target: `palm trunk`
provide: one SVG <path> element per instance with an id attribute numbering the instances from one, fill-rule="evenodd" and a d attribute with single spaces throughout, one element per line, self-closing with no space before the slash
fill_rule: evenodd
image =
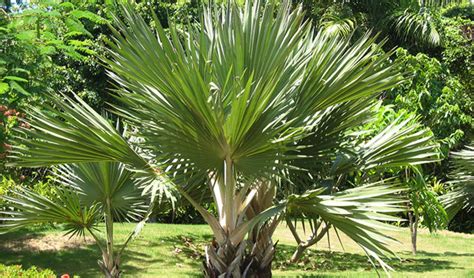
<path id="1" fill-rule="evenodd" d="M 417 216 L 410 211 L 409 213 L 408 211 L 409 224 L 411 237 L 412 249 L 412 254 L 415 255 L 416 255 L 417 249 L 417 232 L 418 222 L 419 220 Z"/>
<path id="2" fill-rule="evenodd" d="M 272 237 L 275 230 L 280 222 L 280 217 L 274 217 L 258 228 L 255 228 L 249 233 L 248 240 L 251 249 L 250 253 L 246 256 L 245 271 L 244 270 L 245 277 L 250 277 L 267 278 L 272 277 L 271 265 L 275 255 L 277 243 L 273 242 Z M 256 195 L 253 199 L 246 213 L 247 218 L 251 219 L 264 211 L 272 205 L 276 188 L 270 183 L 262 183 Z"/>
<path id="3" fill-rule="evenodd" d="M 307 248 L 308 248 L 314 245 L 322 239 L 328 232 L 330 228 L 330 225 L 328 224 L 318 232 L 319 226 L 321 225 L 321 221 L 314 230 L 314 232 L 310 235 L 306 241 L 301 240 L 298 234 L 297 233 L 295 226 L 291 223 L 291 220 L 288 220 L 287 223 L 289 228 L 298 244 L 297 248 L 293 254 L 290 260 L 293 264 L 299 261 L 303 255 Z"/>
<path id="4" fill-rule="evenodd" d="M 216 188 L 213 189 L 213 193 L 217 191 L 214 196 L 218 205 L 219 214 L 218 216 L 220 225 L 224 233 L 224 238 L 218 241 L 214 240 L 211 245 L 206 247 L 206 259 L 204 263 L 204 273 L 206 277 L 242 277 L 241 264 L 243 259 L 246 246 L 244 241 L 238 242 L 232 242 L 230 236 L 235 231 L 238 213 L 237 209 L 239 204 L 234 203 L 236 196 L 235 185 L 236 183 L 232 160 L 227 156 L 224 165 L 224 176 L 222 180 L 217 181 Z"/>
<path id="5" fill-rule="evenodd" d="M 217 209 L 217 217 L 211 214 L 195 200 L 184 190 L 178 187 L 180 192 L 200 213 L 211 228 L 214 234 L 214 238 L 211 244 L 206 247 L 206 258 L 203 263 L 204 267 L 203 272 L 206 277 L 231 277 L 235 278 L 246 277 L 271 277 L 271 264 L 275 250 L 271 237 L 279 221 L 275 218 L 265 219 L 253 219 L 273 205 L 273 199 L 275 195 L 275 188 L 270 182 L 264 181 L 242 185 L 237 183 L 233 162 L 230 158 L 226 158 L 223 167 L 224 176 L 218 176 L 214 173 L 209 173 L 209 184 Z M 279 212 L 282 208 L 275 208 L 275 213 Z M 254 228 L 257 224 L 258 229 Z"/>
<path id="6" fill-rule="evenodd" d="M 114 257 L 114 252 L 113 247 L 114 249 L 113 236 L 113 219 L 111 206 L 112 206 L 110 198 L 106 200 L 105 216 L 106 240 L 107 240 L 106 244 L 106 248 L 103 253 L 103 260 L 99 261 L 99 265 L 106 278 L 116 278 L 120 277 L 121 273 L 119 266 L 119 259 Z"/>
<path id="7" fill-rule="evenodd" d="M 225 174 L 223 179 L 224 187 L 218 182 L 213 186 L 214 197 L 218 206 L 218 213 L 219 223 L 223 231 L 223 239 L 215 240 L 206 249 L 206 259 L 204 263 L 204 273 L 206 277 L 231 277 L 235 278 L 246 277 L 253 277 L 264 278 L 271 277 L 271 264 L 275 251 L 275 247 L 271 238 L 276 227 L 279 221 L 275 218 L 261 226 L 250 231 L 246 240 L 244 234 L 237 238 L 232 237 L 233 233 L 238 230 L 250 220 L 257 216 L 272 205 L 275 189 L 270 183 L 262 182 L 258 188 L 250 188 L 250 186 L 245 186 L 238 193 L 236 190 L 236 182 L 232 164 L 230 160 L 226 159 L 225 168 Z"/>

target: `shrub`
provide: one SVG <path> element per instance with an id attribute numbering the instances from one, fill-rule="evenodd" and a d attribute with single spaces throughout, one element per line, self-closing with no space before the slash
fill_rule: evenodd
<path id="1" fill-rule="evenodd" d="M 441 54 L 443 63 L 446 64 L 451 73 L 458 76 L 460 80 L 465 87 L 467 92 L 472 92 L 474 89 L 474 42 L 473 44 L 474 36 L 474 22 L 463 18 L 443 18 L 440 22 L 442 33 L 442 44 L 443 50 Z"/>
<path id="2" fill-rule="evenodd" d="M 9 266 L 1 264 L 0 265 L 0 277 L 7 278 L 12 278 L 23 277 L 27 278 L 31 277 L 32 278 L 55 278 L 56 276 L 54 272 L 52 270 L 48 269 L 43 269 L 33 266 L 28 269 L 24 269 L 21 265 L 13 265 Z"/>
<path id="3" fill-rule="evenodd" d="M 456 76 L 452 75 L 446 65 L 445 65 L 436 58 L 432 58 L 422 53 L 415 55 L 409 54 L 407 50 L 401 48 L 396 51 L 397 61 L 401 63 L 401 69 L 407 73 L 407 82 L 391 91 L 385 98 L 385 103 L 394 105 L 398 110 L 403 109 L 417 114 L 421 116 L 423 123 L 431 129 L 444 148 L 445 155 L 449 149 L 450 149 L 461 143 L 472 129 L 472 101 L 466 92 L 465 88 Z"/>

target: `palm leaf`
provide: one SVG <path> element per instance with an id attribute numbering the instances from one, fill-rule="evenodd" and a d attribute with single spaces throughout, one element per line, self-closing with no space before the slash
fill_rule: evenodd
<path id="1" fill-rule="evenodd" d="M 107 200 L 111 201 L 114 220 L 132 220 L 137 221 L 142 219 L 146 209 L 145 202 L 148 201 L 146 197 L 142 195 L 141 185 L 139 181 L 133 179 L 133 172 L 126 169 L 124 165 L 116 162 L 101 162 L 97 163 L 83 163 L 71 165 L 65 165 L 58 167 L 55 173 L 56 180 L 64 185 L 77 192 L 82 203 L 87 206 L 95 204 L 105 204 Z"/>
<path id="2" fill-rule="evenodd" d="M 397 193 L 407 189 L 401 187 L 398 183 L 387 181 L 381 181 L 336 193 L 333 195 L 322 195 L 323 190 L 315 190 L 309 191 L 301 195 L 293 195 L 288 198 L 287 209 L 287 214 L 289 218 L 306 219 L 320 219 L 340 231 L 344 233 L 358 244 L 366 253 L 377 261 L 385 271 L 392 269 L 382 259 L 385 255 L 394 254 L 387 245 L 396 241 L 385 234 L 385 231 L 392 231 L 397 229 L 395 226 L 383 223 L 387 221 L 402 221 L 398 217 L 390 215 L 405 210 L 405 206 L 406 200 L 401 199 Z"/>
<path id="3" fill-rule="evenodd" d="M 110 161 L 121 161 L 139 170 L 147 169 L 147 162 L 133 150 L 109 121 L 101 116 L 77 96 L 74 100 L 64 95 L 60 96 L 51 94 L 46 96 L 53 106 L 47 104 L 31 107 L 27 111 L 30 116 L 28 120 L 32 129 L 17 129 L 16 141 L 13 145 L 13 150 L 9 156 L 12 161 L 7 166 L 40 167 L 61 164 L 83 162 Z"/>
<path id="4" fill-rule="evenodd" d="M 70 190 L 59 187 L 56 191 L 57 196 L 51 199 L 45 197 L 28 189 L 15 189 L 13 196 L 0 196 L 1 199 L 7 203 L 8 210 L 1 211 L 0 214 L 4 216 L 0 220 L 3 221 L 0 225 L 1 232 L 4 232 L 24 227 L 28 227 L 34 224 L 47 223 L 60 223 L 66 225 L 67 233 L 72 236 L 77 235 L 83 235 L 86 230 L 94 229 L 100 222 L 102 215 L 98 202 L 88 206 L 81 204 L 78 194 Z"/>
<path id="5" fill-rule="evenodd" d="M 422 8 L 418 11 L 413 11 L 407 8 L 404 12 L 396 13 L 392 18 L 393 26 L 398 36 L 404 40 L 408 41 L 412 41 L 419 42 L 425 45 L 432 46 L 438 46 L 440 43 L 440 36 L 435 25 L 435 23 L 429 10 Z"/>
<path id="6" fill-rule="evenodd" d="M 352 154 L 339 157 L 333 166 L 333 174 L 339 174 L 346 173 L 356 169 L 362 171 L 368 171 L 372 169 L 385 169 L 397 167 L 410 166 L 435 162 L 439 160 L 439 148 L 438 144 L 434 142 L 431 131 L 422 127 L 413 116 L 406 117 L 403 114 L 371 139 L 357 147 Z"/>
<path id="7" fill-rule="evenodd" d="M 474 146 L 466 146 L 465 149 L 458 152 L 453 152 L 452 157 L 454 160 L 454 168 L 451 173 L 450 190 L 447 194 L 441 196 L 441 201 L 444 206 L 451 220 L 460 210 L 464 209 L 470 211 L 474 208 Z"/>

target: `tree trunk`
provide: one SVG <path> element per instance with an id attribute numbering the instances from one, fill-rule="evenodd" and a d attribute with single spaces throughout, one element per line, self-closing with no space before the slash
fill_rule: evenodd
<path id="1" fill-rule="evenodd" d="M 102 261 L 99 260 L 98 263 L 100 268 L 102 272 L 106 278 L 117 278 L 121 277 L 121 272 L 119 266 L 119 264 L 115 262 L 113 264 L 109 264 L 108 266 Z M 107 255 L 108 254 L 104 254 L 103 259 L 104 260 Z"/>
<path id="2" fill-rule="evenodd" d="M 292 221 L 287 221 L 288 225 L 296 240 L 298 244 L 297 248 L 293 254 L 290 260 L 293 264 L 299 261 L 303 255 L 305 250 L 320 241 L 328 232 L 330 228 L 330 225 L 326 223 L 326 225 L 318 232 L 318 228 L 316 228 L 314 232 L 306 241 L 302 241 L 298 235 L 295 228 L 291 222 Z M 318 227 L 321 225 L 319 223 Z"/>
<path id="3" fill-rule="evenodd" d="M 418 220 L 419 220 L 417 216 L 410 211 L 408 214 L 410 231 L 411 235 L 412 253 L 414 255 L 416 255 L 417 249 L 417 234 Z"/>
<path id="4" fill-rule="evenodd" d="M 271 266 L 276 250 L 277 243 L 274 243 L 272 239 L 274 232 L 280 222 L 281 217 L 274 217 L 267 221 L 259 228 L 255 228 L 249 233 L 248 238 L 249 246 L 251 250 L 247 257 L 247 270 L 244 271 L 245 277 L 249 277 L 268 278 L 272 277 Z M 263 182 L 260 187 L 257 193 L 246 212 L 247 219 L 250 219 L 258 215 L 271 206 L 272 206 L 274 197 L 276 193 L 276 188 L 270 183 Z"/>
<path id="5" fill-rule="evenodd" d="M 227 238 L 224 244 L 219 245 L 216 241 L 213 241 L 212 244 L 206 247 L 206 259 L 204 263 L 204 273 L 206 277 L 214 278 L 221 277 L 231 277 L 238 278 L 242 277 L 241 264 L 243 260 L 245 248 L 245 241 L 235 246 L 231 243 L 229 238 Z"/>
<path id="6" fill-rule="evenodd" d="M 290 261 L 293 263 L 297 262 L 302 256 L 307 247 L 301 246 L 303 245 L 298 245 L 297 249 L 296 249 L 291 258 Z"/>
<path id="7" fill-rule="evenodd" d="M 106 247 L 103 253 L 103 260 L 99 262 L 99 266 L 104 274 L 108 278 L 117 278 L 121 276 L 121 272 L 119 266 L 120 265 L 119 258 L 114 256 L 113 226 L 112 204 L 110 198 L 106 198 L 105 213 L 104 218 L 105 216 L 106 236 Z"/>
<path id="8" fill-rule="evenodd" d="M 272 205 L 275 192 L 275 187 L 270 183 L 262 182 L 256 191 L 245 211 L 236 210 L 233 217 L 228 207 L 226 214 L 236 219 L 237 225 L 228 222 L 221 219 L 220 223 L 225 223 L 227 227 L 232 227 L 227 230 L 227 235 L 225 239 L 220 241 L 214 240 L 211 245 L 206 247 L 206 259 L 204 263 L 204 275 L 207 277 L 227 277 L 238 278 L 242 277 L 263 278 L 272 278 L 271 265 L 274 257 L 276 244 L 273 243 L 272 238 L 273 233 L 280 221 L 278 217 L 272 218 L 250 231 L 247 238 L 239 242 L 232 243 L 228 235 L 237 229 L 245 222 L 257 216 Z M 242 200 L 238 191 L 234 197 L 224 199 L 239 204 Z M 233 208 L 240 207 L 233 204 Z"/>

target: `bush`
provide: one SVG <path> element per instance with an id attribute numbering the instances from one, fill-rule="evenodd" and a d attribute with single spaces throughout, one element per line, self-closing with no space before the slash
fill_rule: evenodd
<path id="1" fill-rule="evenodd" d="M 442 62 L 447 65 L 448 68 L 451 73 L 458 76 L 460 80 L 465 87 L 467 92 L 473 92 L 474 88 L 474 42 L 473 44 L 474 36 L 474 21 L 461 18 L 443 18 L 440 23 L 442 32 L 442 44 L 443 50 L 441 54 Z"/>
<path id="2" fill-rule="evenodd" d="M 461 5 L 456 5 L 450 6 L 442 11 L 442 15 L 446 17 L 459 17 L 467 19 L 474 20 L 474 5 L 470 4 L 463 4 Z"/>
<path id="3" fill-rule="evenodd" d="M 55 278 L 56 276 L 54 272 L 52 270 L 48 269 L 41 269 L 34 266 L 33 266 L 28 269 L 23 269 L 21 265 L 14 265 L 8 266 L 1 264 L 0 265 L 0 277 L 7 278 L 13 278 L 22 277 L 29 278 L 27 277 L 36 278 Z"/>
<path id="4" fill-rule="evenodd" d="M 393 104 L 399 110 L 403 109 L 420 115 L 423 123 L 431 129 L 436 137 L 442 145 L 445 156 L 449 150 L 455 147 L 464 141 L 472 130 L 472 101 L 467 94 L 464 86 L 456 76 L 450 73 L 448 67 L 437 59 L 429 57 L 425 54 L 421 53 L 414 55 L 409 54 L 407 50 L 401 48 L 396 51 L 397 60 L 401 63 L 401 69 L 407 73 L 407 82 L 392 90 L 385 98 L 385 104 Z"/>

